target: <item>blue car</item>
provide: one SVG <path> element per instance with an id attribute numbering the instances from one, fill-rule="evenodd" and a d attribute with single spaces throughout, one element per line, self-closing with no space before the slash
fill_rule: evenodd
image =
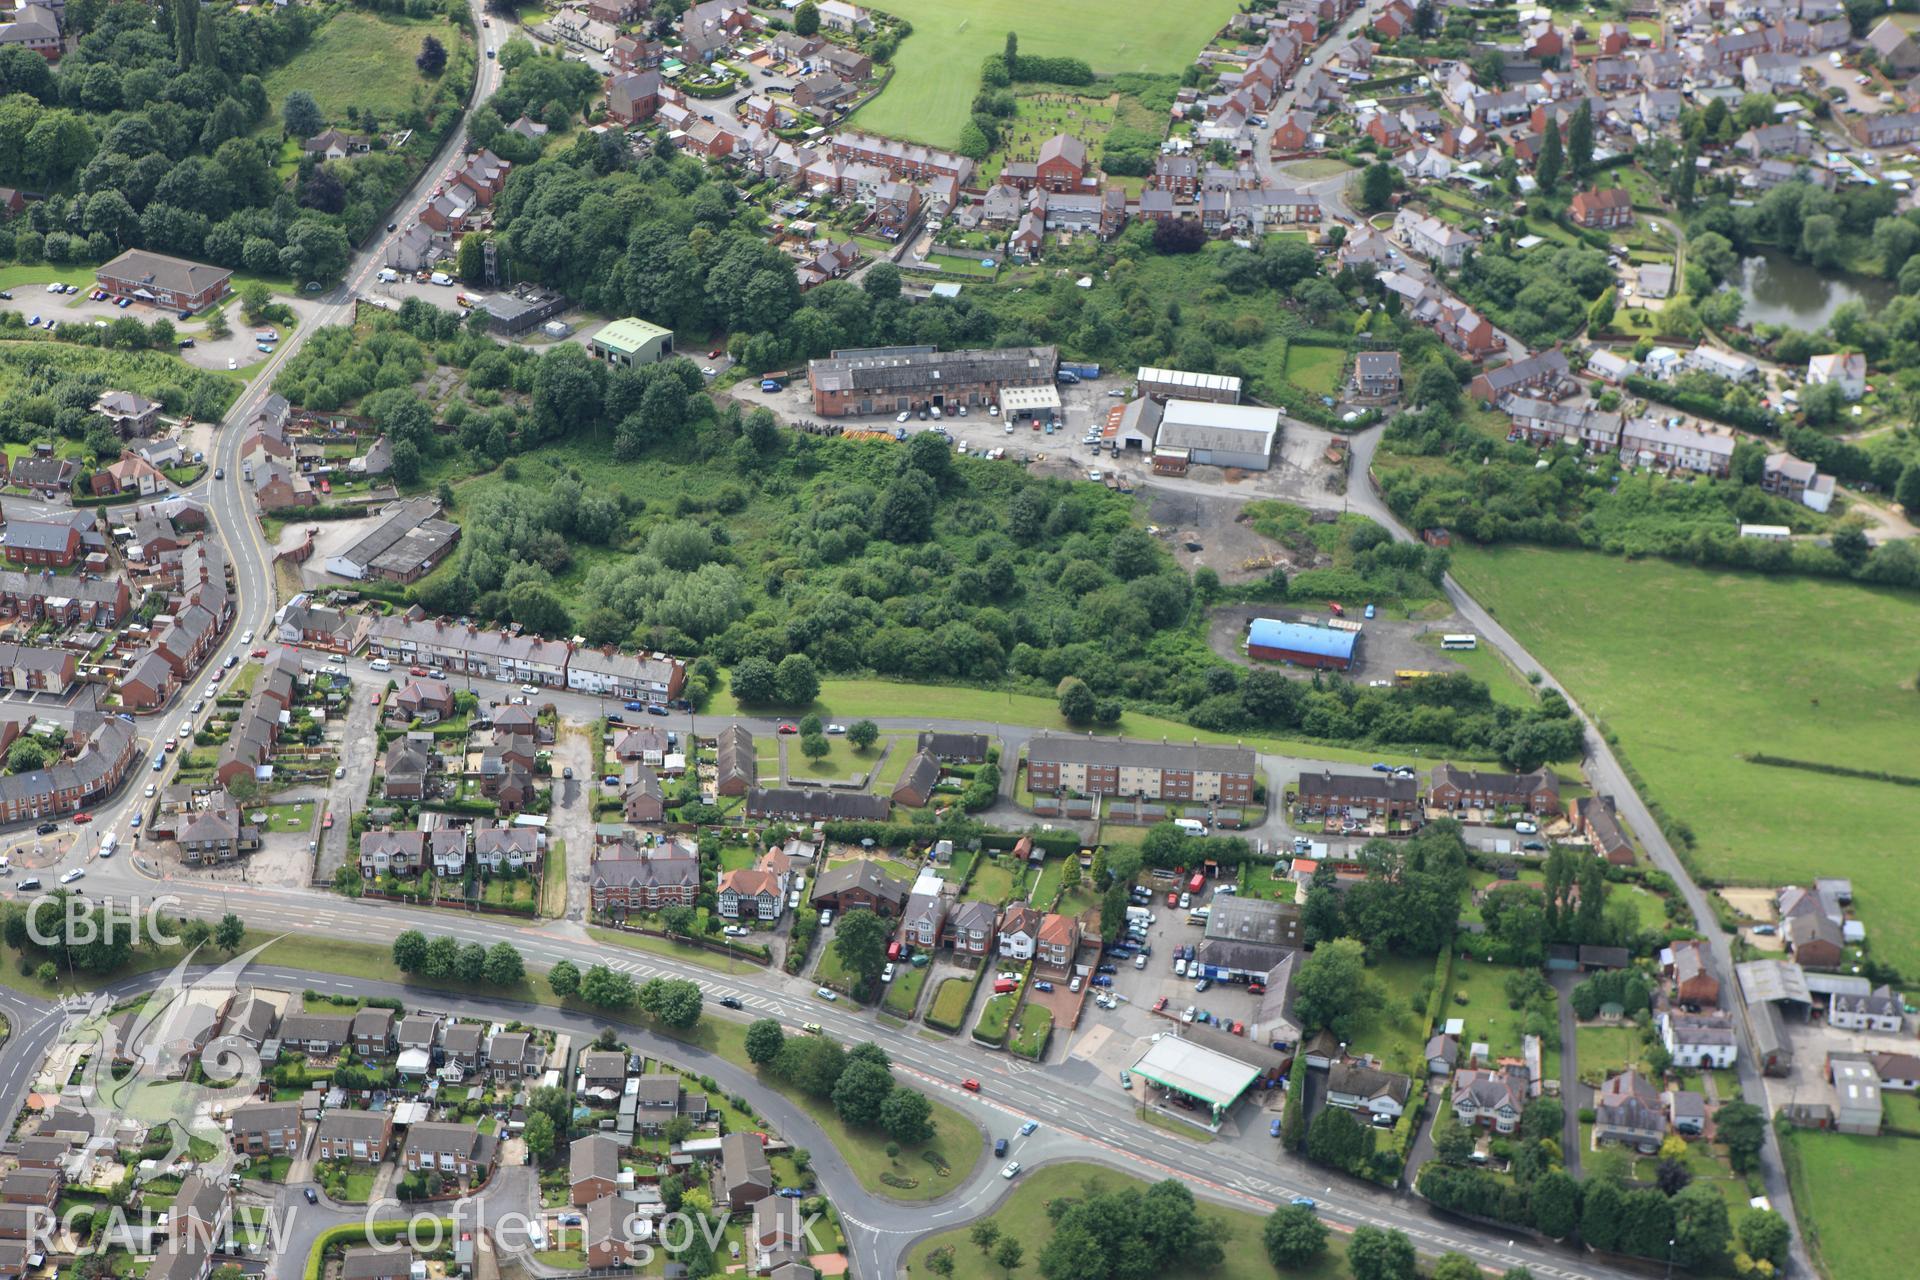
<path id="1" fill-rule="evenodd" d="M 645 707 L 645 703 L 637 701 L 629 701 L 624 704 L 624 709 L 631 711 L 643 711 Z"/>
<path id="2" fill-rule="evenodd" d="M 1270 1136 L 1277 1139 L 1281 1136 L 1282 1120 L 1277 1117 L 1270 1122 Z"/>
<path id="3" fill-rule="evenodd" d="M 776 1193 L 779 1197 L 791 1199 L 803 1199 L 805 1194 L 801 1189 L 793 1187 L 787 1187 L 785 1188 L 780 1188 Z"/>
<path id="4" fill-rule="evenodd" d="M 1380 772 L 1391 772 L 1393 767 L 1388 764 L 1383 762 L 1375 762 L 1371 767 L 1373 771 Z"/>
<path id="5" fill-rule="evenodd" d="M 1305 1196 L 1296 1196 L 1291 1198 L 1290 1203 L 1292 1206 L 1313 1209 L 1317 1209 L 1317 1203 L 1313 1198 Z"/>
<path id="6" fill-rule="evenodd" d="M 1038 1125 L 1037 1121 L 1029 1120 L 1022 1125 L 1019 1131 L 1019 1136 L 1028 1136 L 1038 1129 Z"/>
<path id="7" fill-rule="evenodd" d="M 1108 975 L 1096 975 L 1091 981 L 1092 985 L 1098 987 L 1112 987 L 1112 977 Z"/>
<path id="8" fill-rule="evenodd" d="M 1033 983 L 1034 989 L 1042 992 L 1051 993 L 1054 989 L 1053 983 L 1043 980 Z"/>

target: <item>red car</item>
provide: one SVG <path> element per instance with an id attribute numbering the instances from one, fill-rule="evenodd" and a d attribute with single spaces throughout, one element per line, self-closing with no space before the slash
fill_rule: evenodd
<path id="1" fill-rule="evenodd" d="M 1175 891 L 1169 891 L 1167 895 L 1167 905 L 1170 907 L 1177 907 L 1178 903 L 1178 893 Z"/>
<path id="2" fill-rule="evenodd" d="M 413 666 L 409 668 L 409 674 L 416 677 L 425 677 L 429 674 L 426 668 L 419 666 Z"/>
<path id="3" fill-rule="evenodd" d="M 1231 1033 L 1237 1036 L 1244 1036 L 1244 1024 L 1236 1020 L 1231 1027 Z"/>
<path id="4" fill-rule="evenodd" d="M 83 824 L 91 822 L 92 819 L 89 813 L 83 811 L 75 814 L 72 820 L 77 824 Z"/>
<path id="5" fill-rule="evenodd" d="M 968 1078 L 962 1081 L 962 1087 L 967 1090 L 976 1093 L 980 1092 L 981 1087 L 979 1081 L 974 1078 Z"/>
<path id="6" fill-rule="evenodd" d="M 714 348 L 708 353 L 709 359 L 717 359 L 723 356 L 725 352 L 723 348 Z"/>
<path id="7" fill-rule="evenodd" d="M 798 733 L 798 729 L 794 724 L 782 722 L 778 727 L 777 734 L 789 735 Z"/>
<path id="8" fill-rule="evenodd" d="M 265 659 L 268 655 L 268 650 L 264 647 L 251 650 L 249 657 L 256 659 Z"/>
<path id="9" fill-rule="evenodd" d="M 325 817 L 323 823 L 323 829 L 331 829 L 334 824 L 334 814 L 328 813 Z"/>
<path id="10" fill-rule="evenodd" d="M 1160 1012 L 1164 1010 L 1169 1002 L 1167 996 L 1161 996 L 1156 1001 L 1152 1007 L 1152 1012 Z"/>

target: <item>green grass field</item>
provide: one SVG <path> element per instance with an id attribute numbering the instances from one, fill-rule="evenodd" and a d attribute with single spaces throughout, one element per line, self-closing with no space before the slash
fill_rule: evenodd
<path id="1" fill-rule="evenodd" d="M 839 735 L 823 736 L 829 747 L 828 754 L 816 760 L 809 760 L 799 748 L 799 738 L 790 744 L 788 752 L 788 774 L 790 779 L 797 782 L 826 779 L 843 780 L 867 774 L 879 758 L 879 744 L 865 752 L 858 752 L 845 737 Z"/>
<path id="2" fill-rule="evenodd" d="M 1045 1166 L 1021 1177 L 1012 1196 L 990 1217 L 1002 1235 L 1023 1242 L 1027 1259 L 1015 1274 L 1025 1276 L 1038 1275 L 1037 1259 L 1052 1236 L 1052 1220 L 1046 1208 L 1051 1201 L 1080 1199 L 1092 1193 L 1147 1187 L 1147 1183 L 1092 1164 L 1069 1162 Z M 1244 1210 L 1230 1209 L 1202 1201 L 1202 1214 L 1217 1224 L 1225 1258 L 1219 1267 L 1206 1271 L 1178 1270 L 1166 1273 L 1173 1280 L 1202 1276 L 1209 1280 L 1273 1280 L 1275 1273 L 1262 1244 L 1263 1215 Z M 969 1240 L 970 1225 L 944 1232 L 920 1243 L 910 1254 L 908 1269 L 914 1276 L 934 1273 L 927 1260 L 936 1251 L 949 1251 L 953 1263 L 952 1280 L 1006 1280 L 1007 1274 Z M 1284 1272 L 1288 1280 L 1335 1280 L 1349 1275 L 1337 1237 L 1327 1253 L 1312 1267 Z"/>
<path id="3" fill-rule="evenodd" d="M 1004 903 L 1013 892 L 1016 884 L 1016 869 L 1012 857 L 1004 857 L 984 862 L 975 869 L 967 895 L 969 899 L 997 904 Z"/>
<path id="4" fill-rule="evenodd" d="M 279 108 L 290 91 L 302 88 L 311 93 L 329 122 L 342 123 L 349 104 L 390 119 L 413 105 L 415 89 L 430 82 L 413 64 L 425 35 L 434 34 L 451 52 L 461 33 L 449 23 L 377 16 L 351 8 L 337 13 L 314 35 L 304 50 L 264 77 L 268 98 L 273 107 L 272 123 L 277 128 Z"/>
<path id="5" fill-rule="evenodd" d="M 953 1025 L 958 1023 L 970 997 L 974 984 L 974 978 L 967 976 L 954 976 L 943 980 L 928 1011 L 928 1017 L 947 1025 Z"/>
<path id="6" fill-rule="evenodd" d="M 1909 787 L 1747 763 L 1740 754 L 1756 752 L 1853 768 L 1913 774 L 1915 664 L 1909 638 L 1920 624 L 1920 595 L 1827 580 L 1724 573 L 1575 551 L 1455 548 L 1454 573 L 1617 737 L 1622 755 L 1641 774 L 1649 795 L 1695 834 L 1694 864 L 1708 877 L 1746 883 L 1789 883 L 1809 876 L 1808 852 L 1821 850 L 1821 873 L 1850 876 L 1874 954 L 1905 971 L 1920 965 L 1920 901 L 1902 851 L 1915 802 Z"/>
<path id="7" fill-rule="evenodd" d="M 1002 51 L 1008 31 L 1017 32 L 1023 54 L 1084 58 L 1097 73 L 1135 72 L 1178 73 L 1237 9 L 1231 0 L 1203 0 L 1177 5 L 1132 6 L 1118 22 L 1111 6 L 1093 0 L 1067 0 L 1037 9 L 1019 0 L 969 0 L 951 5 L 934 0 L 891 0 L 889 11 L 912 22 L 914 33 L 900 43 L 892 81 L 873 102 L 856 113 L 852 123 L 860 128 L 944 147 L 956 145 L 978 87 L 980 64 L 986 55 Z"/>
<path id="8" fill-rule="evenodd" d="M 1463 1050 L 1473 1042 L 1486 1042 L 1495 1056 L 1519 1057 L 1522 1053 L 1524 1012 L 1510 1008 L 1504 992 L 1505 978 L 1519 970 L 1513 967 L 1472 961 L 1464 956 L 1455 959 L 1450 989 L 1454 995 L 1465 994 L 1469 1000 L 1465 1006 L 1450 997 L 1443 1010 L 1442 1018 L 1463 1018 L 1467 1032 L 1460 1038 Z"/>
<path id="9" fill-rule="evenodd" d="M 1639 1028 L 1628 1026 L 1581 1026 L 1576 1029 L 1577 1070 L 1581 1079 L 1596 1085 L 1607 1077 L 1634 1065 L 1645 1071 L 1644 1045 Z"/>
<path id="10" fill-rule="evenodd" d="M 1346 353 L 1342 348 L 1309 346 L 1290 344 L 1286 357 L 1285 374 L 1287 380 L 1304 389 L 1319 395 L 1333 395 L 1338 388 L 1346 360 Z"/>
<path id="11" fill-rule="evenodd" d="M 1367 968 L 1368 976 L 1382 987 L 1385 999 L 1383 1007 L 1371 1016 L 1355 1033 L 1352 1043 L 1355 1052 L 1369 1052 L 1381 1058 L 1387 1069 L 1421 1075 L 1426 1031 L 1424 1009 L 1416 1012 L 1412 1000 L 1434 971 L 1434 957 L 1392 956 Z"/>
<path id="12" fill-rule="evenodd" d="M 1794 1195 L 1801 1227 L 1826 1275 L 1841 1280 L 1902 1280 L 1911 1275 L 1911 1247 L 1902 1231 L 1886 1231 L 1886 1222 L 1913 1221 L 1909 1214 L 1920 1214 L 1920 1189 L 1906 1171 L 1912 1170 L 1915 1150 L 1912 1140 L 1792 1130 L 1783 1140 L 1790 1148 L 1789 1168 L 1795 1172 Z"/>
<path id="13" fill-rule="evenodd" d="M 972 720 L 1021 725 L 1061 732 L 1087 732 L 1066 724 L 1053 698 L 1008 691 L 941 685 L 913 685 L 878 679 L 823 679 L 819 699 L 809 708 L 787 714 L 803 714 L 806 710 L 845 722 L 864 717 L 899 717 L 904 706 L 931 720 Z M 1168 719 L 1127 711 L 1114 731 L 1119 736 L 1150 739 L 1167 738 L 1217 743 L 1243 743 L 1261 751 L 1366 765 L 1376 760 L 1397 761 L 1378 751 L 1355 750 L 1253 734 L 1212 733 Z M 743 713 L 723 682 L 705 709 L 706 714 L 734 717 Z"/>
<path id="14" fill-rule="evenodd" d="M 905 965 L 897 971 L 895 980 L 887 986 L 883 1002 L 885 1009 L 902 1017 L 912 1017 L 928 972 L 928 968 Z"/>

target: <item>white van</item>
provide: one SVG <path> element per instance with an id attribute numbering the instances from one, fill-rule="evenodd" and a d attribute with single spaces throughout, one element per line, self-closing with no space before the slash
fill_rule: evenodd
<path id="1" fill-rule="evenodd" d="M 382 268 L 378 273 L 378 279 L 383 282 L 390 283 L 398 282 L 400 278 L 399 273 L 392 268 Z"/>
<path id="2" fill-rule="evenodd" d="M 117 846 L 117 835 L 111 831 L 102 836 L 99 852 L 99 856 L 103 858 L 111 857 Z"/>
<path id="3" fill-rule="evenodd" d="M 391 670 L 391 662 L 383 658 L 376 658 L 369 663 L 370 669 L 377 672 L 386 672 Z"/>
<path id="4" fill-rule="evenodd" d="M 443 272 L 435 272 L 430 275 L 430 282 L 435 285 L 440 286 L 450 286 L 454 283 L 452 277 Z"/>
<path id="5" fill-rule="evenodd" d="M 1179 818 L 1174 820 L 1174 825 L 1185 834 L 1192 836 L 1204 836 L 1206 829 L 1204 823 L 1190 818 Z"/>

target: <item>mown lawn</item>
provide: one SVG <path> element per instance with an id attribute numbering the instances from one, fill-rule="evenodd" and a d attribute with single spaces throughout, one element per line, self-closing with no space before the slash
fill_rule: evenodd
<path id="1" fill-rule="evenodd" d="M 413 64 L 425 36 L 432 34 L 451 50 L 461 38 L 457 28 L 442 20 L 421 21 L 376 15 L 349 8 L 336 13 L 290 61 L 266 74 L 265 83 L 276 129 L 280 108 L 289 92 L 301 88 L 311 93 L 329 123 L 342 123 L 349 104 L 390 119 L 412 105 L 415 88 L 431 83 Z"/>
<path id="2" fill-rule="evenodd" d="M 1290 344 L 1286 358 L 1285 373 L 1287 380 L 1315 394 L 1332 395 L 1336 393 L 1346 361 L 1346 352 L 1340 348 Z"/>
<path id="3" fill-rule="evenodd" d="M 1441 1018 L 1463 1018 L 1467 1031 L 1461 1038 L 1462 1053 L 1474 1042 L 1486 1042 L 1495 1056 L 1520 1057 L 1522 1050 L 1524 1012 L 1509 1007 L 1504 990 L 1506 977 L 1520 971 L 1515 967 L 1489 964 L 1458 956 L 1454 965 L 1448 998 Z M 1462 1006 L 1454 997 L 1461 994 L 1468 996 L 1468 1003 Z"/>
<path id="4" fill-rule="evenodd" d="M 1898 641 L 1920 629 L 1920 595 L 1824 579 L 1764 577 L 1562 550 L 1455 548 L 1455 576 L 1618 737 L 1620 752 L 1641 775 L 1648 793 L 1695 836 L 1694 863 L 1707 875 L 1741 883 L 1789 883 L 1806 878 L 1808 849 L 1824 849 L 1821 873 L 1850 876 L 1874 954 L 1906 972 L 1920 967 L 1920 900 L 1905 857 L 1912 790 L 1891 784 L 1749 763 L 1741 755 L 1754 752 L 1851 768 L 1914 775 L 1914 666 L 1912 646 Z"/>
<path id="5" fill-rule="evenodd" d="M 1010 854 L 983 861 L 975 868 L 967 895 L 969 899 L 997 904 L 1004 903 L 1014 891 L 1018 866 Z"/>
<path id="6" fill-rule="evenodd" d="M 943 1025 L 950 1026 L 958 1023 L 971 995 L 975 979 L 965 976 L 954 976 L 945 979 L 937 990 L 927 1014 L 927 1018 L 936 1019 Z"/>
<path id="7" fill-rule="evenodd" d="M 1081 1199 L 1100 1192 L 1147 1188 L 1147 1183 L 1092 1164 L 1069 1162 L 1049 1165 L 1021 1176 L 1011 1197 L 990 1217 L 1002 1236 L 1023 1242 L 1026 1260 L 1015 1275 L 1038 1275 L 1036 1260 L 1052 1237 L 1053 1223 L 1046 1206 L 1054 1200 Z M 1217 1224 L 1225 1257 L 1220 1266 L 1204 1271 L 1181 1269 L 1165 1273 L 1172 1280 L 1274 1280 L 1275 1272 L 1261 1241 L 1265 1215 L 1201 1201 L 1202 1214 Z M 1007 1274 L 969 1240 L 971 1223 L 926 1239 L 911 1252 L 908 1267 L 913 1275 L 933 1274 L 927 1260 L 936 1252 L 948 1252 L 953 1263 L 951 1280 L 1006 1280 Z M 1284 1272 L 1288 1280 L 1338 1280 L 1349 1275 L 1337 1233 L 1328 1251 L 1313 1267 Z"/>
<path id="8" fill-rule="evenodd" d="M 944 147 L 956 145 L 979 84 L 979 68 L 985 55 L 1002 52 L 1007 32 L 1017 32 L 1022 54 L 1081 57 L 1097 72 L 1179 72 L 1236 10 L 1231 0 L 1204 0 L 1178 5 L 1132 6 L 1118 22 L 1111 7 L 1094 0 L 1065 0 L 1039 8 L 1018 0 L 972 0 L 961 6 L 933 0 L 891 0 L 889 11 L 912 22 L 913 34 L 901 42 L 895 61 L 896 71 L 886 90 L 853 117 L 855 127 Z"/>
<path id="9" fill-rule="evenodd" d="M 928 971 L 928 967 L 917 967 L 910 964 L 897 970 L 895 980 L 887 986 L 883 1004 L 887 1010 L 904 1018 L 913 1016 Z"/>
<path id="10" fill-rule="evenodd" d="M 1576 1029 L 1577 1068 L 1580 1079 L 1596 1084 L 1613 1074 L 1635 1067 L 1645 1070 L 1644 1044 L 1639 1027 L 1627 1026 L 1581 1026 Z"/>
<path id="11" fill-rule="evenodd" d="M 879 744 L 865 752 L 860 752 L 842 735 L 822 735 L 829 748 L 828 754 L 816 760 L 807 758 L 799 748 L 800 739 L 796 738 L 788 750 L 788 777 L 796 781 L 815 780 L 844 780 L 867 774 L 879 758 Z"/>

